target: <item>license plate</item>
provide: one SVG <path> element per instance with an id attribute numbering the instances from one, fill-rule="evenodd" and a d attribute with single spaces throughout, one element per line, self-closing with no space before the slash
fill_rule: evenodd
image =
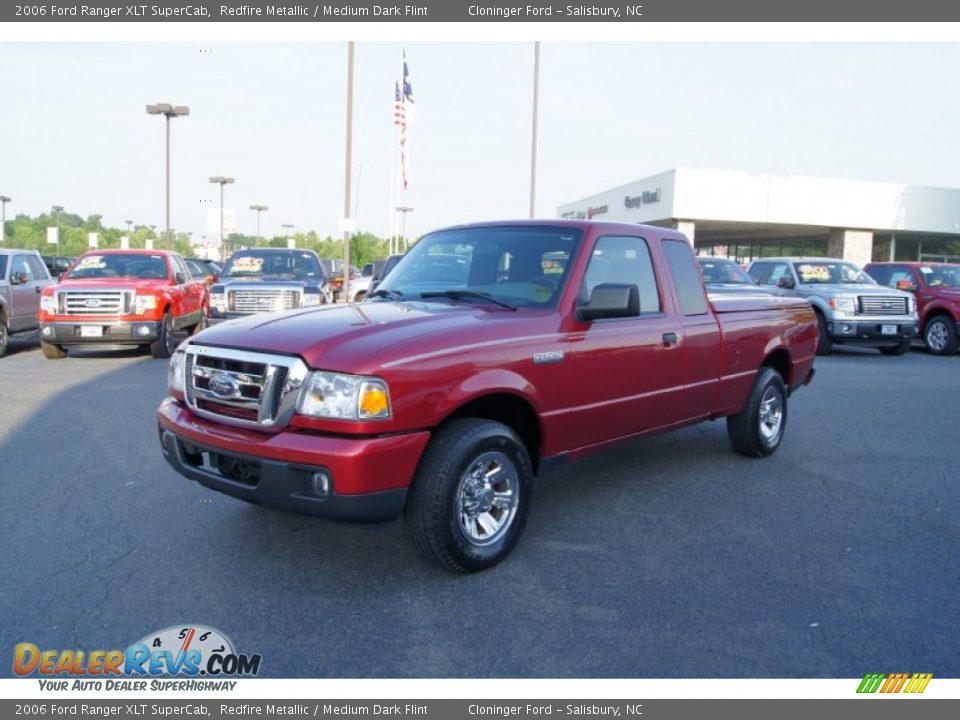
<path id="1" fill-rule="evenodd" d="M 894 335 L 898 334 L 898 327 L 895 325 L 881 325 L 881 331 L 882 335 Z"/>
<path id="2" fill-rule="evenodd" d="M 103 328 L 100 326 L 80 326 L 80 333 L 81 337 L 102 337 L 103 333 Z"/>

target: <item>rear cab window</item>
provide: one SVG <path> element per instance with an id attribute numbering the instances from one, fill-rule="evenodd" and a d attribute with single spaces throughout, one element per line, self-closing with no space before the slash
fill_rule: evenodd
<path id="1" fill-rule="evenodd" d="M 658 285 L 648 246 L 643 238 L 629 236 L 604 236 L 597 240 L 581 285 L 579 296 L 581 304 L 587 302 L 596 285 L 611 283 L 637 285 L 639 292 L 641 316 L 647 314 L 658 314 L 662 311 Z"/>
<path id="2" fill-rule="evenodd" d="M 708 313 L 708 308 L 701 275 L 688 243 L 680 240 L 663 240 L 662 245 L 672 279 L 677 293 L 680 312 L 686 316 L 702 315 Z"/>

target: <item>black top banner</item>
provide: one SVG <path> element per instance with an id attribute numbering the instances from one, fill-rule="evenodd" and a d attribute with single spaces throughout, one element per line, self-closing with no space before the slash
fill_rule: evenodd
<path id="1" fill-rule="evenodd" d="M 639 0 L 635 2 L 532 2 L 478 2 L 467 0 L 421 0 L 413 5 L 365 2 L 267 2 L 260 0 L 211 2 L 207 0 L 168 0 L 146 4 L 92 0 L 85 2 L 37 0 L 14 4 L 2 3 L 0 21 L 9 22 L 252 22 L 682 22 L 940 22 L 960 20 L 960 3 L 945 3 L 941 0 L 913 0 L 909 3 L 893 0 L 800 0 L 793 2 L 772 2 L 768 0 Z"/>

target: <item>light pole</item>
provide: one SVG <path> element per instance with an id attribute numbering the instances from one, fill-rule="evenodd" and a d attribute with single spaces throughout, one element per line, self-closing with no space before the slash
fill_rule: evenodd
<path id="1" fill-rule="evenodd" d="M 290 236 L 294 227 L 293 224 L 286 223 L 281 225 L 281 226 L 285 232 L 285 236 L 287 241 L 288 248 L 290 244 Z"/>
<path id="2" fill-rule="evenodd" d="M 268 206 L 255 204 L 256 205 L 250 205 L 248 209 L 255 211 L 257 214 L 257 237 L 258 243 L 261 238 L 261 217 L 260 219 L 261 212 L 269 210 Z"/>
<path id="3" fill-rule="evenodd" d="M 151 115 L 163 115 L 166 119 L 166 155 L 165 166 L 166 170 L 165 212 L 165 222 L 167 249 L 172 248 L 172 240 L 170 231 L 170 118 L 189 115 L 189 106 L 174 106 L 168 103 L 158 103 L 145 106 L 147 113 Z"/>
<path id="4" fill-rule="evenodd" d="M 414 211 L 414 208 L 409 206 L 399 206 L 395 208 L 398 212 L 402 213 L 403 217 L 401 228 L 401 236 L 403 240 L 404 247 L 408 247 L 408 242 L 406 238 L 405 230 L 406 218 L 407 214 Z"/>
<path id="5" fill-rule="evenodd" d="M 0 216 L 2 219 L 0 226 L 0 242 L 5 241 L 6 231 L 5 222 L 6 224 L 5 205 L 13 200 L 9 197 L 4 195 L 0 195 L 0 205 L 2 205 L 2 213 Z"/>
<path id="6" fill-rule="evenodd" d="M 64 209 L 63 206 L 55 205 L 51 207 L 55 218 L 54 222 L 57 229 L 57 257 L 61 256 L 60 255 L 60 228 L 59 224 L 60 214 Z"/>
<path id="7" fill-rule="evenodd" d="M 226 240 L 224 234 L 224 185 L 235 183 L 235 178 L 223 176 L 211 176 L 208 181 L 213 184 L 219 184 L 220 188 L 220 235 L 221 245 L 224 250 L 226 249 Z M 225 254 L 224 259 L 227 259 Z"/>

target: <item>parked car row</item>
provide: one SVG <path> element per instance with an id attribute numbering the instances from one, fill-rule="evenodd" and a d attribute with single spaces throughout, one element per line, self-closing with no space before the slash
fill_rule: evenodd
<path id="1" fill-rule="evenodd" d="M 960 265 L 934 262 L 880 262 L 867 264 L 862 271 L 854 264 L 846 261 L 819 257 L 767 257 L 755 259 L 745 270 L 731 259 L 700 256 L 698 261 L 710 294 L 735 293 L 763 293 L 807 298 L 817 314 L 819 333 L 818 354 L 829 354 L 836 344 L 845 344 L 874 347 L 888 356 L 905 354 L 917 336 L 931 354 L 952 355 L 960 349 Z"/>

